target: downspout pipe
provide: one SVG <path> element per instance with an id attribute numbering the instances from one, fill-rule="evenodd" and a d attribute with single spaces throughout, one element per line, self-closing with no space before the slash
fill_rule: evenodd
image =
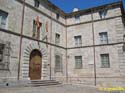
<path id="1" fill-rule="evenodd" d="M 91 9 L 91 13 L 92 23 L 92 31 L 93 43 L 93 51 L 94 63 L 94 84 L 96 87 L 96 65 L 95 52 L 95 41 L 94 28 L 94 22 L 93 13 L 93 9 Z"/>
<path id="2" fill-rule="evenodd" d="M 21 60 L 21 56 L 22 44 L 22 37 L 23 31 L 24 19 L 25 7 L 25 0 L 23 0 L 23 6 L 22 15 L 21 28 L 20 36 L 20 40 L 19 53 L 19 57 L 18 70 L 18 81 L 20 78 L 20 68 Z"/>
<path id="3" fill-rule="evenodd" d="M 51 44 L 50 46 L 50 66 L 49 64 L 50 68 L 50 81 L 52 78 L 52 73 L 51 68 L 52 70 L 51 65 L 52 65 L 51 62 L 51 50 L 52 52 L 51 48 Z M 52 42 L 52 8 L 50 9 L 51 11 L 51 25 L 50 38 L 50 42 Z"/>
<path id="4" fill-rule="evenodd" d="M 68 59 L 67 50 L 67 27 L 66 28 L 66 81 L 68 84 L 68 60 L 67 57 Z M 65 22 L 67 26 L 67 18 L 67 17 L 65 17 Z"/>

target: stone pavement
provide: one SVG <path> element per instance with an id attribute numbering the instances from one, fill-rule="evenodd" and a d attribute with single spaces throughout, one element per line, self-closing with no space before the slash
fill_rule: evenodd
<path id="1" fill-rule="evenodd" d="M 54 86 L 47 86 L 33 87 L 8 87 L 0 88 L 0 93 L 125 93 L 125 92 L 109 92 L 99 91 L 97 88 L 93 87 L 82 86 L 74 85 L 58 85 Z"/>

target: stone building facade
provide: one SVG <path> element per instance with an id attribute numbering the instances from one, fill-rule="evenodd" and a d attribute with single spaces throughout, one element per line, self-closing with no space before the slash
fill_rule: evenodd
<path id="1" fill-rule="evenodd" d="M 64 12 L 47 0 L 0 0 L 0 61 L 0 82 L 22 80 L 34 80 L 38 79 L 43 80 L 49 80 L 49 79 L 61 81 L 62 82 L 79 83 L 87 85 L 115 85 L 117 86 L 121 85 L 125 86 L 125 51 L 124 53 L 125 23 L 123 5 L 121 1 L 110 4 L 105 5 L 84 10 L 76 11 L 68 14 Z"/>

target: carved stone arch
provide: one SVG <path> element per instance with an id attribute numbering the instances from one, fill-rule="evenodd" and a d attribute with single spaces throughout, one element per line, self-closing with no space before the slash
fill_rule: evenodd
<path id="1" fill-rule="evenodd" d="M 34 43 L 31 43 L 27 45 L 24 49 L 22 63 L 23 61 L 22 65 L 21 69 L 22 67 L 22 78 L 25 79 L 30 79 L 29 76 L 29 69 L 30 55 L 33 50 L 38 50 L 42 55 L 42 63 L 41 66 L 42 64 L 41 71 L 41 79 L 43 79 L 48 76 L 48 72 L 49 70 L 48 69 L 50 68 L 46 67 L 48 64 L 48 52 L 47 48 L 44 48 L 46 47 L 42 44 L 38 44 L 38 42 Z"/>

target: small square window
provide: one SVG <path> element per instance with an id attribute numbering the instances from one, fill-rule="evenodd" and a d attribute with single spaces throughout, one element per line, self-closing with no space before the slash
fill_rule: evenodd
<path id="1" fill-rule="evenodd" d="M 56 13 L 56 19 L 58 20 L 60 17 L 59 13 Z"/>
<path id="2" fill-rule="evenodd" d="M 4 44 L 0 44 L 0 62 L 2 62 L 3 58 L 3 54 Z"/>
<path id="3" fill-rule="evenodd" d="M 5 45 L 4 43 L 0 43 L 0 70 L 9 70 L 9 63 L 10 51 L 9 53 L 10 49 L 10 42 L 5 42 Z"/>
<path id="4" fill-rule="evenodd" d="M 102 20 L 103 17 L 104 19 L 107 13 L 107 10 L 104 9 L 99 11 L 99 15 Z"/>
<path id="5" fill-rule="evenodd" d="M 78 23 L 80 22 L 80 16 L 75 16 L 75 22 Z"/>
<path id="6" fill-rule="evenodd" d="M 56 32 L 55 37 L 55 44 L 59 45 L 60 43 L 60 34 L 57 34 Z"/>
<path id="7" fill-rule="evenodd" d="M 101 67 L 104 68 L 109 68 L 110 66 L 109 58 L 109 54 L 103 54 L 99 55 L 101 56 Z"/>
<path id="8" fill-rule="evenodd" d="M 62 57 L 59 55 L 55 55 L 55 72 L 62 72 Z"/>
<path id="9" fill-rule="evenodd" d="M 82 56 L 75 56 L 75 69 L 82 69 Z"/>
<path id="10" fill-rule="evenodd" d="M 6 28 L 6 25 L 8 13 L 5 12 L 0 10 L 0 27 L 4 29 Z"/>
<path id="11" fill-rule="evenodd" d="M 39 8 L 40 3 L 39 0 L 34 0 L 34 6 L 38 8 Z"/>
<path id="12" fill-rule="evenodd" d="M 108 36 L 107 32 L 101 32 L 100 34 L 99 32 L 100 39 L 100 43 L 103 44 L 108 44 Z"/>
<path id="13" fill-rule="evenodd" d="M 75 42 L 76 47 L 77 46 L 81 46 L 82 44 L 82 37 L 80 36 L 74 36 Z"/>

